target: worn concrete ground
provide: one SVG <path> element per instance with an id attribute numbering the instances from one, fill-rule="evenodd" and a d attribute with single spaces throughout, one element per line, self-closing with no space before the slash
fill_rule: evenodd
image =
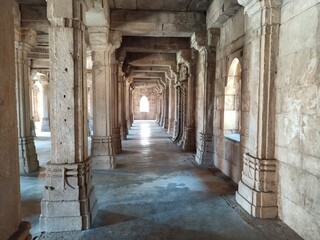
<path id="1" fill-rule="evenodd" d="M 265 240 L 269 239 L 279 240 L 286 239 L 295 240 L 302 239 L 280 221 L 255 219 L 244 212 L 236 203 L 233 197 L 238 186 L 216 169 L 197 168 L 192 164 L 193 153 L 183 152 L 170 140 L 170 136 L 163 131 L 154 121 L 136 121 L 130 131 L 128 140 L 123 141 L 123 152 L 117 156 L 117 168 L 114 170 L 94 171 L 93 178 L 99 205 L 99 211 L 92 227 L 88 230 L 80 232 L 69 232 L 50 234 L 43 233 L 39 239 L 121 240 L 242 240 Z M 39 235 L 38 222 L 42 192 L 43 172 L 25 177 L 21 177 L 21 184 L 22 210 L 23 218 L 33 223 L 32 233 L 34 237 Z"/>

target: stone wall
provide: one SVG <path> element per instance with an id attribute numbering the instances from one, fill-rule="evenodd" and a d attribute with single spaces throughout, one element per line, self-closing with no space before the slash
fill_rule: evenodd
<path id="1" fill-rule="evenodd" d="M 275 83 L 276 93 L 276 101 L 275 158 L 279 163 L 279 184 L 278 195 L 279 217 L 305 239 L 320 239 L 320 127 L 320 83 L 319 79 L 320 69 L 320 54 L 319 50 L 320 36 L 320 7 L 319 0 L 304 1 L 300 0 L 284 0 L 281 10 L 280 45 L 279 47 L 278 76 Z"/>
<path id="2" fill-rule="evenodd" d="M 217 48 L 216 77 L 215 83 L 214 110 L 214 128 L 213 132 L 214 138 L 214 164 L 225 174 L 233 179 L 233 181 L 237 182 L 241 179 L 242 163 L 242 154 L 243 154 L 248 133 L 248 114 L 249 110 L 248 105 L 249 99 L 246 71 L 246 61 L 251 56 L 243 56 L 244 52 L 244 22 L 245 16 L 243 13 L 243 9 L 240 9 L 234 16 L 224 23 L 220 29 L 220 37 Z M 241 143 L 225 137 L 224 124 L 224 110 L 225 88 L 228 76 L 229 69 L 234 58 L 239 58 L 242 70 L 241 79 Z"/>
<path id="3" fill-rule="evenodd" d="M 133 92 L 133 110 L 134 120 L 155 120 L 156 118 L 156 108 L 157 94 L 154 90 L 155 85 L 151 84 L 146 84 L 143 86 L 136 86 L 134 91 Z M 149 103 L 149 112 L 140 112 L 140 100 L 142 96 L 147 96 Z"/>

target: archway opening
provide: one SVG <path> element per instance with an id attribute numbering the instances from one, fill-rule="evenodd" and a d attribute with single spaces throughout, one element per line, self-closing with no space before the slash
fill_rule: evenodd
<path id="1" fill-rule="evenodd" d="M 149 101 L 147 97 L 146 96 L 142 96 L 140 100 L 140 105 L 139 103 L 140 107 L 140 111 L 141 113 L 145 112 L 149 112 Z"/>
<path id="2" fill-rule="evenodd" d="M 232 62 L 229 69 L 227 82 L 225 87 L 224 116 L 224 132 L 225 136 L 234 139 L 232 140 L 240 141 L 241 119 L 241 67 L 239 59 L 235 58 Z"/>

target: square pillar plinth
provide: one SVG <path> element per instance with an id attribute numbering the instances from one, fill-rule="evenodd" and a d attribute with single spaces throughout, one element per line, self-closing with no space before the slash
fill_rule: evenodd
<path id="1" fill-rule="evenodd" d="M 94 192 L 94 189 L 91 183 L 92 179 L 90 167 L 92 161 L 88 160 L 82 163 L 66 164 L 47 164 L 46 169 L 46 175 L 44 189 L 43 199 L 41 203 L 40 230 L 46 232 L 51 232 L 72 231 L 88 229 L 92 223 L 97 212 L 97 203 Z"/>
<path id="2" fill-rule="evenodd" d="M 254 158 L 248 154 L 244 154 L 243 167 L 242 178 L 238 186 L 238 190 L 236 194 L 236 200 L 238 204 L 242 207 L 250 214 L 255 217 L 264 218 L 276 218 L 278 214 L 277 199 L 277 169 L 276 160 L 270 160 Z"/>
<path id="3" fill-rule="evenodd" d="M 93 136 L 92 139 L 92 169 L 97 170 L 110 169 L 114 169 L 116 164 L 115 160 L 114 151 L 114 141 L 112 137 L 97 137 Z"/>
<path id="4" fill-rule="evenodd" d="M 213 155 L 212 148 L 213 150 L 212 143 L 212 135 L 210 134 L 200 133 L 200 137 L 199 141 L 196 145 L 196 150 L 195 161 L 200 165 L 209 167 L 213 165 Z"/>

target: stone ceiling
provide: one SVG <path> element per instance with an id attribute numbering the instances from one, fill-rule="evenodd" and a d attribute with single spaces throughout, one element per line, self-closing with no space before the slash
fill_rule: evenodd
<path id="1" fill-rule="evenodd" d="M 176 12 L 180 11 L 185 12 L 205 12 L 211 4 L 212 0 L 108 0 L 110 8 L 113 10 L 118 10 L 122 9 L 131 10 L 154 11 L 169 11 Z"/>

